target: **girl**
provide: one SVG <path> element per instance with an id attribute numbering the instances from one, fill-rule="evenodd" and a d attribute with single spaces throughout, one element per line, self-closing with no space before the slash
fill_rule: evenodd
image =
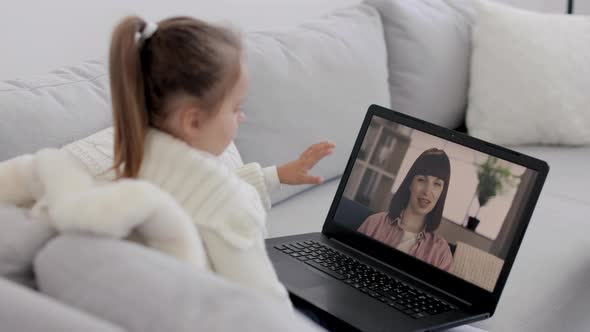
<path id="1" fill-rule="evenodd" d="M 224 277 L 272 296 L 286 304 L 290 304 L 287 292 L 278 279 L 266 252 L 263 237 L 265 213 L 260 197 L 265 190 L 264 176 L 258 164 L 247 165 L 238 172 L 246 180 L 255 186 L 258 191 L 224 166 L 216 159 L 231 143 L 244 116 L 240 111 L 240 106 L 246 95 L 248 79 L 242 56 L 242 46 L 238 37 L 228 30 L 189 17 L 177 17 L 164 20 L 157 25 L 148 24 L 138 17 L 127 17 L 114 30 L 110 53 L 110 73 L 114 128 L 114 169 L 118 178 L 139 178 L 154 184 L 175 198 L 192 219 L 202 237 L 210 269 Z M 320 159 L 332 152 L 334 145 L 330 143 L 321 143 L 311 147 L 297 160 L 278 168 L 278 179 L 284 183 L 320 183 L 323 179 L 309 176 L 307 172 Z"/>
<path id="2" fill-rule="evenodd" d="M 443 210 L 448 190 L 450 178 L 450 162 L 448 156 L 443 150 L 433 148 L 425 151 L 419 156 L 411 167 L 396 193 L 393 195 L 388 212 L 382 212 L 369 216 L 358 229 L 358 231 L 444 270 L 451 271 L 453 264 L 453 258 L 447 241 L 435 233 L 442 219 Z"/>

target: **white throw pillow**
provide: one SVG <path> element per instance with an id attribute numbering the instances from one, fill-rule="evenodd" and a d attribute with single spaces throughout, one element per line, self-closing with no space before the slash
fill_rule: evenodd
<path id="1" fill-rule="evenodd" d="M 482 0 L 478 7 L 478 16 L 473 35 L 473 49 L 471 67 L 471 81 L 469 95 L 469 104 L 466 121 L 469 132 L 473 136 L 499 144 L 511 145 L 528 144 L 554 144 L 577 145 L 590 144 L 590 17 L 535 13 Z"/>
<path id="2" fill-rule="evenodd" d="M 373 103 L 388 107 L 390 99 L 387 81 L 388 74 L 386 49 L 380 16 L 374 8 L 366 5 L 359 6 L 338 10 L 322 18 L 279 31 L 248 34 L 245 42 L 248 67 L 250 75 L 250 88 L 244 109 L 247 119 L 242 125 L 236 140 L 236 144 L 245 162 L 258 162 L 264 166 L 280 164 L 298 157 L 309 145 L 324 140 L 332 140 L 337 146 L 333 155 L 322 160 L 312 172 L 330 179 L 342 174 L 368 107 Z M 285 187 L 273 197 L 273 203 L 283 200 L 310 186 Z"/>

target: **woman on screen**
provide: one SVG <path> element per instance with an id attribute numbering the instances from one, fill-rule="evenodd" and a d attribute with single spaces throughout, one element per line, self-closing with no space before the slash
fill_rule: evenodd
<path id="1" fill-rule="evenodd" d="M 432 148 L 425 151 L 419 156 L 411 167 L 399 188 L 393 196 L 390 204 L 389 211 L 377 213 L 368 217 L 357 230 L 362 233 L 446 271 L 452 271 L 453 259 L 448 242 L 439 235 L 434 233 L 441 222 L 450 179 L 450 164 L 448 156 L 443 150 Z"/>

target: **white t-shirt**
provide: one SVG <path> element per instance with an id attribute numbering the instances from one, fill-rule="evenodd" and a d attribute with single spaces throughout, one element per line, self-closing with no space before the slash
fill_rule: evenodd
<path id="1" fill-rule="evenodd" d="M 418 237 L 418 233 L 409 232 L 404 230 L 403 229 L 403 234 L 401 239 L 396 248 L 397 249 L 403 252 L 408 253 L 409 251 L 416 242 Z"/>

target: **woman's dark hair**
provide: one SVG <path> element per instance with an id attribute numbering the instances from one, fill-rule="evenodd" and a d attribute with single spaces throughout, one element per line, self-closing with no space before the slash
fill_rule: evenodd
<path id="1" fill-rule="evenodd" d="M 407 206 L 410 199 L 410 187 L 414 177 L 419 175 L 428 176 L 434 176 L 444 181 L 444 187 L 435 207 L 426 217 L 426 232 L 433 232 L 438 228 L 442 218 L 443 210 L 449 186 L 450 176 L 450 162 L 446 153 L 440 149 L 432 148 L 423 152 L 414 162 L 400 186 L 392 198 L 388 214 L 390 219 L 394 219 L 400 216 L 402 212 Z"/>
<path id="2" fill-rule="evenodd" d="M 216 111 L 226 95 L 239 79 L 242 47 L 239 36 L 231 30 L 213 25 L 190 17 L 175 17 L 158 22 L 157 30 L 146 40 L 136 40 L 136 35 L 142 33 L 148 24 L 139 17 L 132 16 L 124 19 L 114 30 L 110 48 L 109 63 L 114 129 L 114 168 L 118 177 L 137 177 L 143 158 L 145 137 L 150 126 L 157 126 L 170 115 L 170 111 L 180 102 L 188 102 L 209 113 Z"/>

